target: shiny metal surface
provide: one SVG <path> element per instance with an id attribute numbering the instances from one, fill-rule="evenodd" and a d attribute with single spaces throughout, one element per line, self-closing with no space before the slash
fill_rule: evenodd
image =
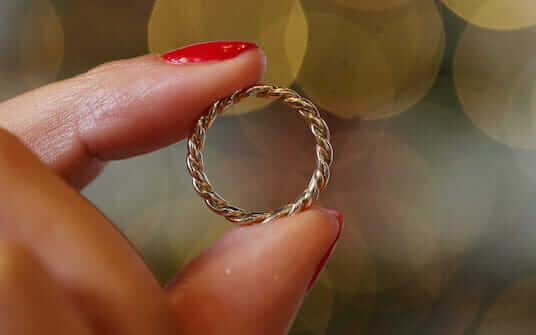
<path id="1" fill-rule="evenodd" d="M 330 168 L 333 158 L 333 152 L 330 142 L 330 133 L 326 122 L 322 119 L 318 110 L 314 104 L 290 89 L 264 85 L 257 85 L 250 88 L 237 91 L 232 95 L 214 103 L 206 115 L 202 116 L 198 121 L 193 132 L 188 141 L 187 169 L 192 177 L 194 189 L 204 200 L 207 206 L 216 213 L 225 217 L 231 222 L 241 225 L 249 225 L 257 223 L 267 223 L 275 219 L 296 214 L 310 207 L 328 183 L 330 176 Z M 243 99 L 252 96 L 275 99 L 295 109 L 308 125 L 315 138 L 316 144 L 316 166 L 310 181 L 307 187 L 294 202 L 275 210 L 263 211 L 249 211 L 230 205 L 223 197 L 216 193 L 204 171 L 203 157 L 202 150 L 204 145 L 206 133 L 218 115 Z"/>

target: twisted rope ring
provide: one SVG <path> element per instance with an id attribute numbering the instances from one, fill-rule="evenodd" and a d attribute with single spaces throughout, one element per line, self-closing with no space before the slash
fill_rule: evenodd
<path id="1" fill-rule="evenodd" d="M 231 222 L 241 225 L 249 225 L 257 223 L 267 223 L 275 219 L 296 214 L 310 207 L 328 183 L 330 176 L 330 168 L 333 158 L 333 153 L 330 141 L 330 132 L 326 122 L 322 119 L 318 110 L 313 103 L 299 95 L 291 89 L 265 85 L 257 85 L 247 89 L 240 90 L 228 97 L 215 102 L 206 114 L 198 119 L 193 133 L 188 140 L 188 147 L 187 168 L 193 179 L 193 187 L 212 211 L 227 218 Z M 204 168 L 202 151 L 207 131 L 219 114 L 243 99 L 252 96 L 275 99 L 295 109 L 307 124 L 314 136 L 316 143 L 316 166 L 311 179 L 307 187 L 294 202 L 277 209 L 263 212 L 249 211 L 232 206 L 218 194 L 214 192 L 211 184 L 204 172 Z"/>

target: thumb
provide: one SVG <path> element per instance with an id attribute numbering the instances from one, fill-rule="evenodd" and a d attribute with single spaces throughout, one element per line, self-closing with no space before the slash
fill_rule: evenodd
<path id="1" fill-rule="evenodd" d="M 168 292 L 179 326 L 185 334 L 287 334 L 304 297 L 310 289 L 334 248 L 342 230 L 342 216 L 334 211 L 313 209 L 294 216 L 281 219 L 272 224 L 238 228 L 226 234 L 182 271 L 174 282 L 168 286 Z"/>

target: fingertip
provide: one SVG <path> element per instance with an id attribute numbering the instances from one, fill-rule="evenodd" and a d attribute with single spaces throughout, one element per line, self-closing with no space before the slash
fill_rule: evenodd
<path id="1" fill-rule="evenodd" d="M 238 228 L 226 234 L 204 253 L 187 266 L 174 283 L 168 286 L 168 292 L 179 322 L 187 325 L 188 333 L 215 333 L 219 331 L 264 334 L 283 334 L 288 330 L 303 299 L 326 263 L 336 244 L 342 228 L 341 220 L 331 212 L 317 207 L 294 216 L 281 219 L 270 224 Z M 237 314 L 245 316 L 240 323 L 229 324 Z M 218 322 L 209 322 L 215 313 L 221 317 Z M 183 307 L 196 305 L 195 310 Z"/>
<path id="2" fill-rule="evenodd" d="M 330 236 L 339 236 L 343 228 L 344 223 L 343 216 L 339 211 L 333 209 L 329 209 L 321 207 L 314 207 L 309 210 L 302 213 L 303 216 L 307 215 L 310 217 L 298 218 L 300 222 L 313 222 L 318 225 L 325 226 L 323 228 L 330 232 Z M 288 218 L 292 220 L 292 217 Z"/>
<path id="3" fill-rule="evenodd" d="M 250 76 L 255 79 L 255 83 L 262 80 L 266 71 L 267 63 L 266 55 L 259 45 L 253 42 L 235 41 L 214 41 L 194 44 L 184 47 L 166 52 L 160 55 L 155 55 L 160 61 L 168 65 L 172 65 L 183 70 L 189 70 L 201 66 L 212 65 L 226 63 L 236 63 L 236 65 L 242 67 L 240 72 L 244 73 L 257 74 Z M 243 88 L 243 86 L 234 89 Z"/>

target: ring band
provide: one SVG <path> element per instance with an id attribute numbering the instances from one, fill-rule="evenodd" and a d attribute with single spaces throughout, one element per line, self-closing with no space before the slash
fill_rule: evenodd
<path id="1" fill-rule="evenodd" d="M 187 168 L 193 179 L 193 185 L 196 192 L 201 196 L 208 207 L 217 214 L 224 216 L 227 220 L 240 225 L 249 225 L 257 223 L 266 223 L 279 218 L 293 215 L 311 207 L 313 201 L 317 200 L 321 191 L 326 187 L 330 177 L 330 168 L 333 158 L 333 151 L 330 142 L 330 132 L 326 122 L 322 119 L 316 106 L 310 101 L 302 97 L 291 89 L 265 85 L 257 85 L 246 89 L 239 90 L 230 96 L 214 103 L 206 115 L 200 117 L 195 126 L 194 132 L 188 140 L 188 147 Z M 311 179 L 307 187 L 294 202 L 277 209 L 263 212 L 249 211 L 232 206 L 222 197 L 214 191 L 210 182 L 204 171 L 202 150 L 204 145 L 207 130 L 212 124 L 218 115 L 243 99 L 251 96 L 275 99 L 295 109 L 307 124 L 314 136 L 316 143 L 316 166 Z"/>

